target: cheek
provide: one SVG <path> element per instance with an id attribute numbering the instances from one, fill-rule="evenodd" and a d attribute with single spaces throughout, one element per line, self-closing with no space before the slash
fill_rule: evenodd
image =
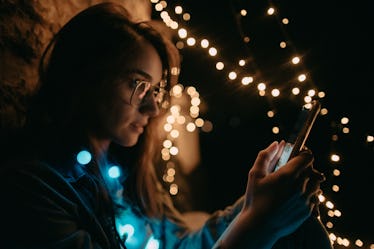
<path id="1" fill-rule="evenodd" d="M 114 129 L 122 129 L 129 125 L 131 121 L 135 114 L 134 113 L 134 109 L 130 106 L 127 105 L 120 101 L 118 101 L 109 106 L 108 105 L 107 114 L 108 120 L 107 120 L 110 126 Z"/>
<path id="2" fill-rule="evenodd" d="M 136 144 L 138 140 L 139 133 L 134 132 L 134 128 L 131 127 L 131 124 L 136 114 L 134 108 L 122 104 L 122 108 L 111 109 L 112 115 L 111 122 L 107 124 L 108 130 L 110 135 L 110 139 L 114 142 L 126 147 L 130 147 Z"/>
<path id="3" fill-rule="evenodd" d="M 103 101 L 99 104 L 99 102 L 97 108 L 98 111 L 96 120 L 92 120 L 93 124 L 91 125 L 96 126 L 97 131 L 106 137 L 111 137 L 116 136 L 120 129 L 125 129 L 131 122 L 131 118 L 134 116 L 133 111 L 129 106 L 122 102 L 117 97 L 115 101 L 112 94 L 112 97 L 107 97 L 106 100 L 108 101 Z M 101 97 L 102 101 L 104 97 Z"/>

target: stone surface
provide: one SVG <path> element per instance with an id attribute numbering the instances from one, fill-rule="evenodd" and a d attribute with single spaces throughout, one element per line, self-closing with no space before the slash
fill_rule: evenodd
<path id="1" fill-rule="evenodd" d="M 0 0 L 0 110 L 0 127 L 17 126 L 22 123 L 24 110 L 24 104 L 28 96 L 32 95 L 38 84 L 38 62 L 43 50 L 51 38 L 59 29 L 64 24 L 74 15 L 88 6 L 104 1 L 96 0 L 66 0 L 62 1 L 52 0 L 30 0 L 26 1 L 16 0 Z M 135 19 L 139 21 L 150 19 L 151 15 L 151 5 L 149 0 L 116 0 L 130 10 Z"/>

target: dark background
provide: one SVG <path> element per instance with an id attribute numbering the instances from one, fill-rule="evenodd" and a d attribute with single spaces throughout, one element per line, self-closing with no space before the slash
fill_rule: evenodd
<path id="1" fill-rule="evenodd" d="M 373 34 L 371 4 L 368 0 L 346 1 L 299 1 L 223 0 L 213 1 L 191 0 L 168 1 L 167 11 L 197 39 L 206 38 L 218 49 L 218 55 L 213 58 L 207 55 L 207 51 L 198 46 L 186 47 L 180 50 L 182 58 L 181 84 L 196 86 L 202 100 L 201 117 L 213 123 L 213 130 L 207 133 L 200 130 L 201 163 L 192 174 L 187 175 L 177 172 L 179 192 L 174 198 L 176 204 L 182 211 L 201 210 L 210 212 L 226 207 L 243 194 L 249 169 L 258 152 L 273 141 L 287 137 L 287 132 L 291 129 L 302 101 L 300 97 L 291 97 L 289 93 L 290 87 L 296 84 L 295 76 L 302 72 L 309 74 L 303 90 L 313 87 L 327 94 L 321 101 L 323 105 L 329 111 L 327 115 L 318 117 L 307 145 L 315 153 L 315 166 L 326 175 L 327 179 L 322 186 L 325 195 L 342 213 L 342 217 L 327 217 L 327 208 L 321 207 L 321 215 L 324 222 L 331 221 L 335 226 L 328 231 L 350 240 L 352 245 L 356 239 L 363 239 L 365 249 L 369 243 L 374 243 L 374 205 L 372 201 L 374 186 L 373 144 L 365 141 L 367 134 L 374 135 L 373 106 L 373 47 L 371 38 Z M 72 1 L 9 1 L 0 4 L 0 34 L 1 80 L 5 79 L 0 85 L 0 127 L 20 122 L 11 118 L 6 114 L 22 112 L 22 108 L 18 108 L 18 96 L 27 95 L 34 87 L 35 67 L 39 53 L 52 34 L 77 11 L 93 1 L 82 1 L 78 4 Z M 248 86 L 242 86 L 237 80 L 229 81 L 226 74 L 232 69 L 253 75 L 256 81 Z M 279 88 L 283 97 L 273 98 L 268 93 L 261 98 L 256 89 L 257 82 L 266 82 L 268 89 Z M 179 3 L 191 15 L 191 20 L 185 23 L 179 15 L 172 14 L 173 7 Z M 342 134 L 341 117 L 347 117 L 351 120 L 346 126 L 351 131 L 347 134 Z M 296 54 L 302 57 L 302 64 L 290 67 L 290 58 Z M 341 155 L 340 163 L 330 163 L 329 156 L 332 152 Z M 225 71 L 217 71 L 214 64 L 220 59 L 226 63 Z M 276 16 L 266 16 L 266 10 L 272 4 L 276 9 Z M 248 63 L 243 69 L 237 66 L 238 59 L 246 59 Z M 270 120 L 266 115 L 267 110 L 275 110 L 276 116 Z M 279 49 L 279 43 L 283 39 L 290 45 L 285 49 Z M 274 135 L 271 131 L 272 126 L 280 126 L 280 134 Z M 243 7 L 249 14 L 243 18 L 237 15 Z M 291 21 L 288 25 L 282 25 L 280 21 L 285 16 Z M 341 176 L 332 176 L 333 168 L 341 171 Z M 252 38 L 248 44 L 243 42 L 243 35 Z M 331 191 L 333 185 L 339 185 L 339 192 Z M 153 11 L 155 18 L 159 18 L 159 13 Z M 141 3 L 145 2 L 136 0 L 128 2 Z M 337 137 L 336 141 L 331 140 L 333 136 Z"/>
<path id="2" fill-rule="evenodd" d="M 207 38 L 213 46 L 218 49 L 218 55 L 213 58 L 208 55 L 206 50 L 197 45 L 181 49 L 182 59 L 182 68 L 180 82 L 185 85 L 192 85 L 196 87 L 203 102 L 201 117 L 213 123 L 213 129 L 210 133 L 200 132 L 202 162 L 196 171 L 188 177 L 194 202 L 193 209 L 212 211 L 230 204 L 244 192 L 248 170 L 256 157 L 258 151 L 264 148 L 274 140 L 283 139 L 291 127 L 303 99 L 289 96 L 289 85 L 297 84 L 295 78 L 300 72 L 307 72 L 308 80 L 302 84 L 326 92 L 326 97 L 321 100 L 322 106 L 328 109 L 328 115 L 318 117 L 307 145 L 316 154 L 315 166 L 326 175 L 327 181 L 322 184 L 324 195 L 343 213 L 341 217 L 327 217 L 327 208 L 321 206 L 321 216 L 324 222 L 331 221 L 335 226 L 328 231 L 350 240 L 352 245 L 356 239 L 361 239 L 368 249 L 368 243 L 373 243 L 374 206 L 372 202 L 374 183 L 373 143 L 366 143 L 366 134 L 374 135 L 373 126 L 373 97 L 372 60 L 373 50 L 370 37 L 373 33 L 369 1 L 344 2 L 340 1 L 259 1 L 205 1 L 189 0 L 175 2 L 183 7 L 185 12 L 191 13 L 191 21 L 185 22 L 177 15 L 171 16 L 185 27 L 198 42 L 203 38 Z M 256 81 L 248 86 L 242 86 L 238 80 L 232 82 L 226 78 L 231 68 L 254 75 Z M 283 97 L 272 98 L 267 91 L 266 97 L 260 97 L 256 89 L 257 83 L 264 81 L 270 89 L 277 87 L 283 92 Z M 349 117 L 349 123 L 345 126 L 351 131 L 347 134 L 342 133 L 343 126 L 340 122 L 341 117 Z M 301 65 L 291 67 L 289 61 L 296 54 L 302 58 Z M 328 158 L 332 152 L 340 155 L 341 161 L 333 164 Z M 214 64 L 219 60 L 226 62 L 226 68 L 222 71 L 217 71 Z M 273 16 L 266 16 L 266 10 L 270 5 L 275 6 L 277 13 Z M 236 63 L 241 58 L 248 60 L 248 66 L 240 69 Z M 267 110 L 276 110 L 276 118 L 270 119 L 266 116 Z M 287 41 L 289 45 L 286 49 L 279 49 L 279 42 L 283 40 Z M 274 135 L 270 129 L 274 126 L 279 126 L 282 131 L 278 134 Z M 237 15 L 242 7 L 249 13 L 244 17 Z M 287 25 L 282 25 L 280 20 L 286 16 L 291 22 Z M 336 168 L 340 170 L 341 176 L 333 176 L 332 171 Z M 244 43 L 242 38 L 247 35 L 252 39 L 249 43 Z M 333 184 L 340 187 L 339 193 L 331 190 Z M 333 135 L 337 136 L 337 141 L 332 140 Z M 173 5 L 167 7 L 172 11 Z"/>

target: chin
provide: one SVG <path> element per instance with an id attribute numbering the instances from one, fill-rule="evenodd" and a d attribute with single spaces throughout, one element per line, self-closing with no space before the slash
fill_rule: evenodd
<path id="1" fill-rule="evenodd" d="M 118 143 L 119 144 L 124 147 L 131 147 L 135 146 L 138 142 L 138 137 L 134 138 L 132 138 L 123 140 L 119 140 Z"/>

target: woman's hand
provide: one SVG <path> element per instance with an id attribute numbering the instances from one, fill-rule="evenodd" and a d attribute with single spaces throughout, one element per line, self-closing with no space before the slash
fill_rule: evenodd
<path id="1" fill-rule="evenodd" d="M 281 143 L 274 142 L 265 149 L 259 152 L 256 160 L 253 166 L 249 172 L 246 192 L 245 195 L 246 200 L 242 210 L 245 212 L 250 211 L 256 215 L 259 222 L 269 227 L 275 233 L 277 237 L 282 237 L 291 233 L 297 229 L 310 215 L 316 204 L 315 198 L 320 192 L 320 182 L 324 180 L 323 175 L 313 168 L 312 164 L 314 159 L 310 151 L 304 151 L 292 159 L 285 165 L 275 172 L 273 172 L 274 167 L 281 154 L 285 144 L 283 140 Z"/>
<path id="2" fill-rule="evenodd" d="M 310 151 L 304 151 L 290 160 L 287 164 L 274 172 L 274 167 L 280 156 L 284 147 L 285 141 L 279 142 L 274 142 L 265 149 L 259 152 L 254 164 L 249 173 L 243 208 L 236 218 L 230 225 L 217 244 L 217 248 L 254 248 L 258 249 L 271 248 L 278 239 L 295 231 L 310 215 L 316 204 L 315 198 L 320 192 L 320 182 L 324 180 L 323 175 L 314 169 L 312 165 L 314 158 Z"/>

